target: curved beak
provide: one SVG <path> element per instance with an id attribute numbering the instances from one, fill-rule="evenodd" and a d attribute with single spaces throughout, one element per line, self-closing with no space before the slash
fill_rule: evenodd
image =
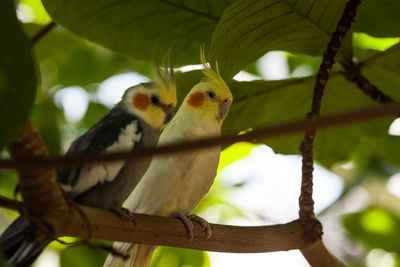
<path id="1" fill-rule="evenodd" d="M 232 103 L 232 101 L 230 99 L 226 98 L 221 101 L 220 102 L 218 107 L 219 111 L 219 113 L 217 119 L 221 121 L 225 119 L 228 114 L 230 107 Z"/>
<path id="2" fill-rule="evenodd" d="M 163 105 L 163 110 L 165 114 L 164 124 L 166 124 L 171 121 L 172 117 L 173 117 L 174 105 L 170 104 L 171 105 Z"/>

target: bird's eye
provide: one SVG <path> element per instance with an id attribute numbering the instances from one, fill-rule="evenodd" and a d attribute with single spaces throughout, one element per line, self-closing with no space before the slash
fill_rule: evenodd
<path id="1" fill-rule="evenodd" d="M 215 92 L 209 90 L 209 91 L 206 92 L 208 97 L 211 97 L 209 98 L 214 99 L 216 96 Z"/>
<path id="2" fill-rule="evenodd" d="M 152 104 L 157 106 L 158 105 L 160 104 L 160 100 L 159 97 L 158 97 L 154 95 L 152 95 L 150 101 L 151 99 L 151 102 Z"/>

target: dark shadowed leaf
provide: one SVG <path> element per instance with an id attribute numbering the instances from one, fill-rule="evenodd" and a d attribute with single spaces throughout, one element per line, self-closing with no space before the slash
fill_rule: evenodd
<path id="1" fill-rule="evenodd" d="M 210 51 L 210 57 L 212 64 L 217 60 L 221 72 L 224 76 L 230 78 L 243 68 L 269 51 L 278 50 L 307 53 L 313 55 L 321 54 L 324 50 L 337 23 L 343 12 L 345 0 L 321 0 L 317 1 L 311 0 L 302 1 L 292 0 L 267 0 L 263 1 L 249 0 L 240 0 L 235 2 L 225 10 L 217 26 L 212 39 Z"/>
<path id="2" fill-rule="evenodd" d="M 0 149 L 4 147 L 11 139 L 13 135 L 26 118 L 32 106 L 36 91 L 36 80 L 31 53 L 28 41 L 22 30 L 16 17 L 13 1 L 0 1 L 0 31 L 3 37 L 0 43 L 0 136 Z"/>
<path id="3" fill-rule="evenodd" d="M 199 62 L 199 49 L 202 44 L 208 45 L 213 31 L 223 11 L 234 0 L 209 1 L 186 1 L 172 0 L 168 1 L 146 0 L 134 0 L 130 1 L 110 0 L 89 1 L 69 0 L 44 0 L 43 3 L 49 13 L 55 21 L 77 34 L 116 51 L 122 52 L 138 59 L 152 61 L 156 55 L 161 56 L 170 48 L 175 45 L 175 64 L 186 64 Z"/>
<path id="4" fill-rule="evenodd" d="M 91 127 L 97 122 L 111 110 L 107 107 L 100 103 L 94 102 L 90 102 L 86 113 L 84 117 L 82 122 L 83 122 L 85 128 L 89 129 Z"/>
<path id="5" fill-rule="evenodd" d="M 54 105 L 53 98 L 49 95 L 43 96 L 40 100 L 36 102 L 32 113 L 31 118 L 34 124 L 38 129 L 40 134 L 46 145 L 51 155 L 60 155 L 61 149 L 61 145 L 60 134 L 61 136 L 60 127 L 60 120 L 63 116 L 63 112 Z"/>
<path id="6" fill-rule="evenodd" d="M 74 85 L 85 86 L 92 83 L 98 83 L 108 78 L 114 74 L 124 69 L 133 69 L 137 66 L 130 58 L 113 52 L 72 34 L 60 26 L 57 26 L 37 43 L 34 48 L 35 55 L 40 67 L 43 81 L 42 86 L 47 89 L 55 85 L 68 86 Z M 42 26 L 31 24 L 25 24 L 24 28 L 28 35 L 34 35 Z"/>
<path id="7" fill-rule="evenodd" d="M 400 1 L 396 0 L 381 0 L 377 1 L 371 0 L 363 1 L 363 4 L 359 8 L 356 20 L 356 31 L 364 32 L 377 37 L 400 37 L 400 15 L 399 17 L 400 9 Z"/>
<path id="8" fill-rule="evenodd" d="M 70 266 L 79 267 L 95 267 L 102 266 L 107 256 L 107 252 L 103 250 L 90 248 L 84 245 L 79 245 L 79 246 L 67 248 L 61 251 L 60 255 L 60 259 L 61 267 L 72 267 Z"/>

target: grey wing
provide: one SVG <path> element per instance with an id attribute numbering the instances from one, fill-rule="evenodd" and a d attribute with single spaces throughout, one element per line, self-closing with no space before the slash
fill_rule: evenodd
<path id="1" fill-rule="evenodd" d="M 76 140 L 75 140 L 65 155 L 69 156 L 87 154 L 99 154 L 120 151 L 128 151 L 133 149 L 136 143 L 141 142 L 142 132 L 140 119 L 123 111 L 117 106 L 84 134 Z M 58 180 L 62 188 L 73 197 L 82 193 L 88 190 L 97 184 L 112 181 L 122 166 L 124 162 L 101 163 L 94 165 L 79 166 L 72 168 L 58 170 Z"/>

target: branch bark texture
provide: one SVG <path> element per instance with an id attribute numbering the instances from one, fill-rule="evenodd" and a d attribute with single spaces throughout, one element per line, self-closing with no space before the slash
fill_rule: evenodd
<path id="1" fill-rule="evenodd" d="M 57 182 L 56 173 L 54 168 L 48 168 L 41 166 L 31 166 L 29 167 L 23 167 L 18 169 L 19 177 L 19 186 L 24 202 L 25 209 L 32 215 L 40 217 L 45 216 L 49 213 L 54 214 L 67 212 L 68 206 L 63 196 L 63 194 Z M 46 147 L 37 130 L 30 120 L 27 120 L 17 133 L 14 139 L 8 147 L 13 160 L 43 159 L 48 158 L 49 154 Z"/>

